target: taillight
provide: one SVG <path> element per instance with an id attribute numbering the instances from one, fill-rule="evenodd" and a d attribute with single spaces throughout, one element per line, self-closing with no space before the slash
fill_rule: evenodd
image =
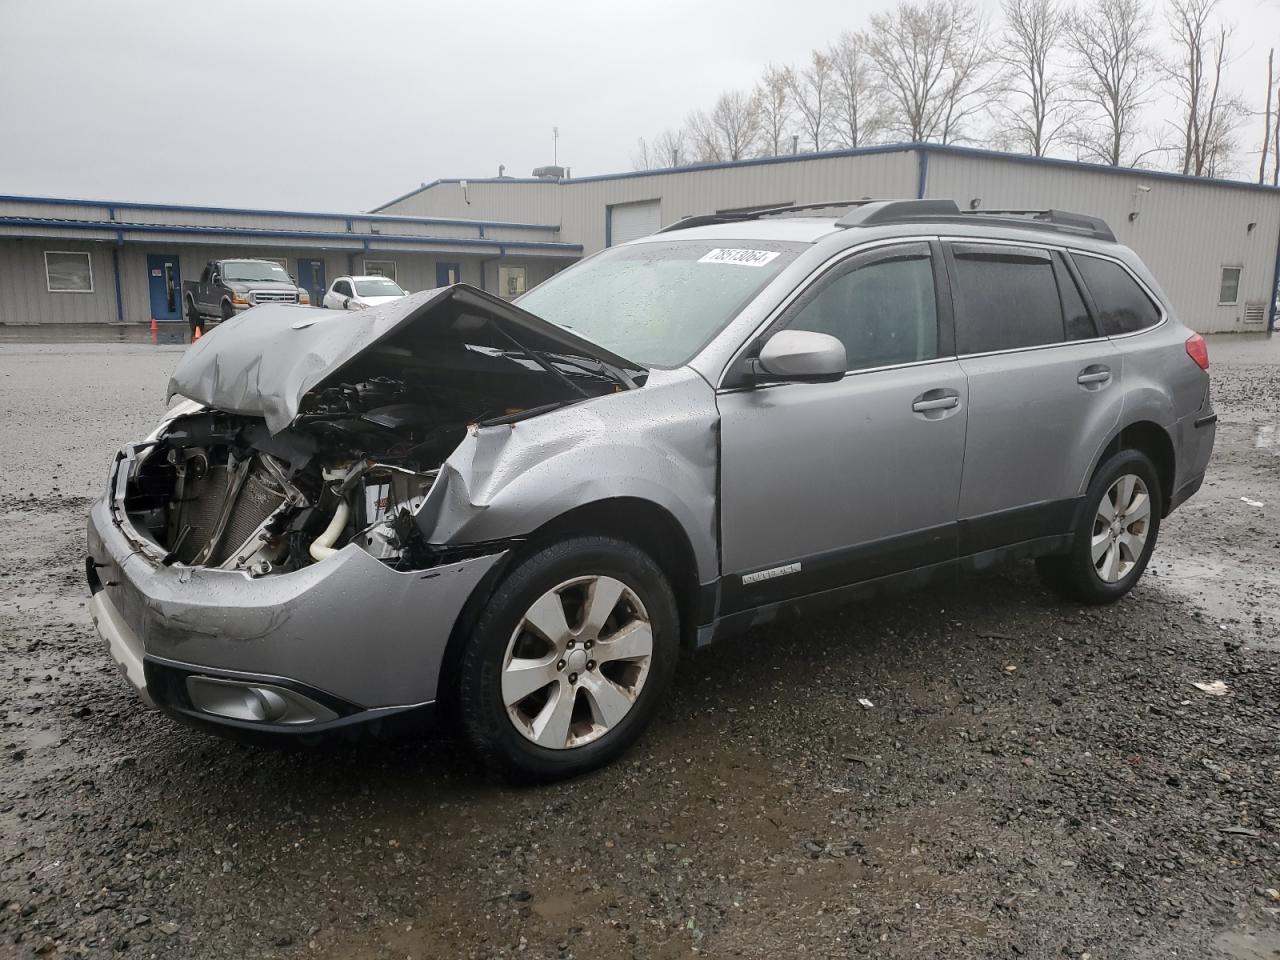
<path id="1" fill-rule="evenodd" d="M 1200 334 L 1194 334 L 1186 340 L 1185 348 L 1188 355 L 1202 370 L 1209 370 L 1209 356 L 1206 342 Z"/>

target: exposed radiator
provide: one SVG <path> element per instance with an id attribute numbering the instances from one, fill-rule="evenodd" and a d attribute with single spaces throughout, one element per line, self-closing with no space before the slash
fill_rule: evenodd
<path id="1" fill-rule="evenodd" d="M 224 531 L 217 547 L 207 563 L 212 566 L 218 566 L 235 557 L 271 514 L 283 504 L 286 498 L 286 493 L 263 465 L 260 457 L 254 457 L 248 473 L 237 495 Z"/>

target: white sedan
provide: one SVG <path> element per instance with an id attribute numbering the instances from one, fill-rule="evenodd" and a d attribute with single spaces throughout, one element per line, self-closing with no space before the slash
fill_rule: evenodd
<path id="1" fill-rule="evenodd" d="M 348 276 L 336 278 L 323 297 L 322 304 L 324 308 L 357 310 L 384 303 L 408 295 L 394 280 L 379 276 Z"/>

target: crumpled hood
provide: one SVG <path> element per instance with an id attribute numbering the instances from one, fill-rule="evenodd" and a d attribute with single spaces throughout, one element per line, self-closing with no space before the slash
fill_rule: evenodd
<path id="1" fill-rule="evenodd" d="M 466 283 L 417 293 L 359 311 L 337 311 L 283 304 L 265 304 L 245 311 L 215 327 L 186 351 L 171 377 L 167 392 L 168 400 L 179 395 L 209 407 L 242 415 L 263 417 L 272 435 L 284 430 L 297 416 L 303 397 L 365 351 L 408 326 L 444 318 L 443 306 L 454 301 L 497 322 L 517 338 L 536 339 L 538 349 L 553 349 L 618 368 L 644 370 L 640 366 Z"/>

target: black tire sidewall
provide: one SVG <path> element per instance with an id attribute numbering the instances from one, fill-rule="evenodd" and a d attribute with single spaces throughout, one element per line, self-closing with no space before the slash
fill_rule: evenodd
<path id="1" fill-rule="evenodd" d="M 1163 510 L 1163 492 L 1153 463 L 1143 452 L 1135 450 L 1122 450 L 1114 455 L 1097 470 L 1090 484 L 1083 503 L 1071 554 L 1071 573 L 1074 584 L 1082 599 L 1096 603 L 1106 603 L 1121 598 L 1139 581 L 1145 570 L 1156 544 Z M 1091 550 L 1093 527 L 1099 503 L 1117 479 L 1126 474 L 1137 475 L 1146 486 L 1151 503 L 1148 535 L 1141 555 L 1130 572 L 1118 582 L 1109 583 L 1101 579 L 1093 562 Z"/>
<path id="2" fill-rule="evenodd" d="M 572 776 L 605 765 L 629 747 L 653 718 L 670 686 L 679 652 L 679 624 L 675 597 L 662 571 L 648 555 L 628 543 L 604 537 L 580 537 L 549 545 L 516 564 L 486 601 L 459 663 L 457 709 L 462 729 L 484 763 L 513 780 L 542 781 Z M 520 618 L 541 595 L 561 582 L 585 575 L 604 575 L 616 578 L 636 592 L 649 617 L 653 631 L 653 654 L 646 680 L 634 706 L 620 723 L 592 743 L 564 751 L 538 746 L 520 733 L 508 717 L 501 695 L 501 671 L 510 637 Z"/>

